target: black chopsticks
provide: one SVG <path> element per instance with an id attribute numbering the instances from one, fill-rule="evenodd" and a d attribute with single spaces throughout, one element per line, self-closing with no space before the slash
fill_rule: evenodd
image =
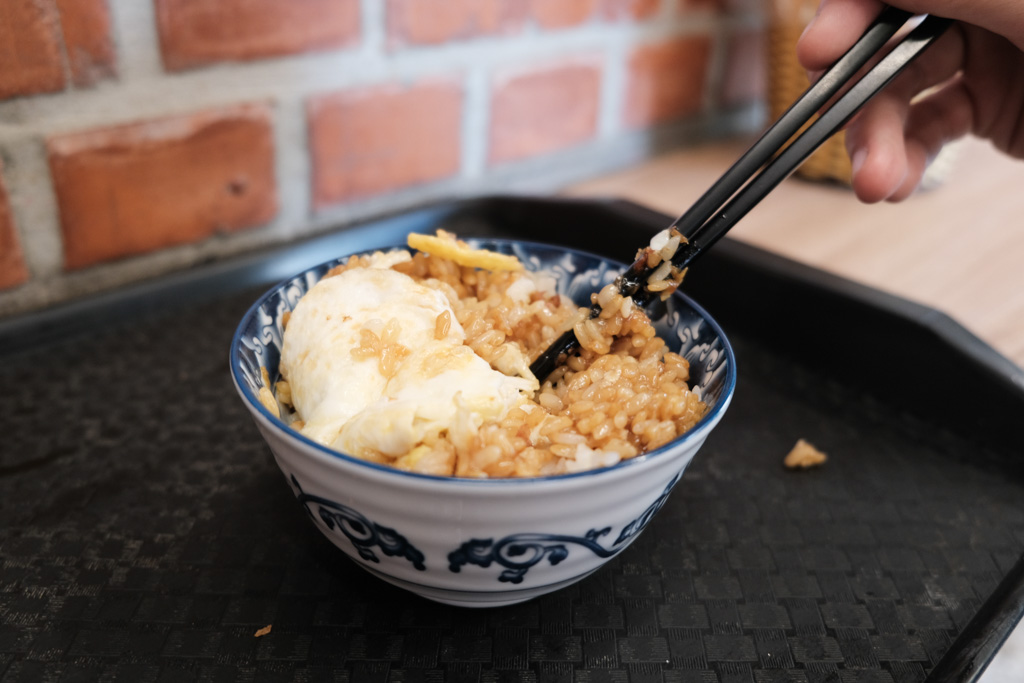
<path id="1" fill-rule="evenodd" d="M 853 77 L 856 73 L 910 17 L 909 13 L 889 7 L 857 43 L 798 100 L 674 225 L 690 242 L 687 250 L 672 260 L 679 267 L 683 267 L 718 239 L 838 130 L 869 100 L 883 88 L 950 25 L 951 20 L 929 15 L 876 65 L 825 111 L 794 141 L 773 159 L 757 176 L 741 189 L 746 179 L 774 155 L 799 128 L 809 121 L 825 102 Z"/>
<path id="2" fill-rule="evenodd" d="M 828 70 L 671 226 L 685 238 L 670 259 L 673 267 L 680 272 L 720 238 L 842 126 L 865 104 L 945 31 L 952 21 L 941 17 L 926 16 L 889 52 L 853 84 L 852 79 L 914 15 L 908 12 L 889 7 L 885 9 L 859 40 Z M 639 306 L 646 306 L 656 294 L 645 286 L 654 269 L 648 266 L 646 254 L 642 253 L 618 281 L 619 291 L 625 296 L 631 296 Z M 561 336 L 532 363 L 531 370 L 542 382 L 557 365 L 560 357 L 573 351 L 579 345 L 574 333 L 571 329 Z M 591 310 L 592 318 L 599 314 L 600 307 L 595 303 Z M 805 130 L 793 140 L 793 135 L 806 126 Z M 834 96 L 835 102 L 823 109 Z M 847 90 L 836 97 L 846 85 Z"/>

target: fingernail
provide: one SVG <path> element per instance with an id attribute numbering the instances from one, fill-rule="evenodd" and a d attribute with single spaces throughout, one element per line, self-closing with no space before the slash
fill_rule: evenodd
<path id="1" fill-rule="evenodd" d="M 815 23 L 820 15 L 822 9 L 822 5 L 820 2 L 817 7 L 815 12 L 807 22 L 801 34 L 801 38 L 808 32 Z"/>
<path id="2" fill-rule="evenodd" d="M 804 37 L 808 32 L 814 24 L 814 19 L 812 19 L 804 28 L 798 41 L 798 42 L 802 41 Z"/>
<path id="3" fill-rule="evenodd" d="M 867 156 L 867 150 L 864 148 L 857 148 L 851 157 L 851 169 L 854 174 L 858 173 L 865 161 Z"/>
<path id="4" fill-rule="evenodd" d="M 797 46 L 805 42 L 806 37 L 811 31 L 814 25 L 814 19 L 808 24 L 806 25 L 801 34 L 797 42 Z"/>

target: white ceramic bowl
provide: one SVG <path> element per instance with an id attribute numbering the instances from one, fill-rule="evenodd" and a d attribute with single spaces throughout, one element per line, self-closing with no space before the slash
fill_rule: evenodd
<path id="1" fill-rule="evenodd" d="M 668 445 L 608 468 L 574 474 L 530 479 L 473 480 L 421 475 L 372 464 L 322 446 L 289 429 L 257 400 L 263 366 L 276 382 L 282 333 L 281 318 L 326 271 L 347 256 L 311 269 L 273 287 L 252 306 L 240 323 L 230 346 L 230 365 L 234 383 L 296 497 L 322 533 L 361 566 L 382 579 L 431 600 L 459 606 L 499 606 L 524 601 L 574 583 L 592 573 L 630 544 L 663 505 L 702 443 L 723 416 L 734 391 L 736 372 L 732 349 L 719 326 L 703 309 L 679 292 L 672 296 L 654 320 L 661 336 L 691 363 L 691 385 L 698 387 L 710 410 L 692 429 Z M 529 269 L 547 271 L 557 276 L 561 292 L 588 306 L 590 293 L 613 281 L 625 266 L 591 254 L 537 243 L 465 239 L 476 246 L 517 255 Z"/>

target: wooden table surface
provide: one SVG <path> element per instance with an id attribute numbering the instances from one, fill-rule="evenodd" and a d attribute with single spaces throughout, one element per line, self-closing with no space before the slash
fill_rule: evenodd
<path id="1" fill-rule="evenodd" d="M 849 188 L 789 178 L 729 232 L 729 236 L 943 311 L 1018 365 L 1024 368 L 1024 162 L 1010 160 L 978 140 L 958 144 L 942 183 L 901 203 L 868 205 L 858 202 Z M 679 150 L 629 169 L 568 187 L 564 193 L 571 196 L 611 196 L 629 199 L 675 216 L 696 199 L 745 150 L 746 142 L 729 142 Z"/>

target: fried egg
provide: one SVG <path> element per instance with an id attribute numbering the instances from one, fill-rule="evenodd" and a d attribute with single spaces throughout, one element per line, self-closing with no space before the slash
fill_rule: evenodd
<path id="1" fill-rule="evenodd" d="M 525 400 L 524 393 L 537 389 L 536 378 L 502 374 L 464 344 L 465 334 L 445 294 L 387 267 L 390 263 L 382 262 L 370 268 L 354 267 L 319 282 L 297 302 L 285 330 L 280 367 L 289 384 L 292 403 L 305 422 L 300 431 L 310 439 L 354 456 L 387 463 L 408 454 L 446 430 L 458 418 L 479 426 L 486 420 L 497 419 Z M 380 353 L 367 352 L 367 340 L 381 340 L 388 361 L 382 361 Z"/>

